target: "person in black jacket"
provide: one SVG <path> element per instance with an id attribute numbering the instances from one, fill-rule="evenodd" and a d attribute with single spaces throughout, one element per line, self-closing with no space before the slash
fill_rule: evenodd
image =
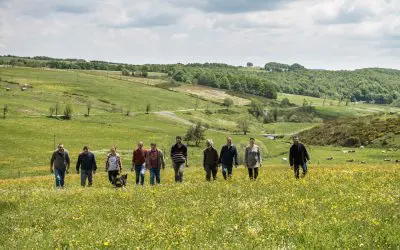
<path id="1" fill-rule="evenodd" d="M 303 171 L 303 176 L 305 176 L 307 172 L 306 163 L 306 162 L 311 160 L 305 147 L 302 143 L 299 142 L 299 138 L 294 136 L 293 140 L 293 144 L 290 149 L 289 157 L 290 165 L 292 168 L 294 165 L 294 173 L 296 178 L 298 179 L 299 177 L 299 170 L 300 166 L 302 167 Z"/>
<path id="2" fill-rule="evenodd" d="M 207 139 L 206 143 L 207 147 L 203 152 L 203 166 L 206 173 L 206 180 L 209 181 L 211 180 L 211 174 L 213 178 L 213 180 L 216 180 L 216 177 L 218 169 L 218 163 L 219 159 L 217 150 L 213 147 L 213 142 L 211 139 Z"/>
<path id="3" fill-rule="evenodd" d="M 88 186 L 92 186 L 93 182 L 93 174 L 95 174 L 97 167 L 95 157 L 93 153 L 89 152 L 89 148 L 88 146 L 84 146 L 83 148 L 83 152 L 79 154 L 78 159 L 76 164 L 76 168 L 77 174 L 81 173 L 81 186 L 85 187 L 86 183 L 86 179 L 88 179 Z"/>
<path id="4" fill-rule="evenodd" d="M 231 137 L 227 137 L 227 144 L 222 147 L 220 154 L 219 162 L 222 166 L 222 170 L 224 179 L 231 178 L 232 175 L 233 163 L 235 163 L 235 167 L 239 166 L 238 165 L 238 160 L 237 155 L 238 155 L 236 147 L 232 144 L 232 139 Z"/>

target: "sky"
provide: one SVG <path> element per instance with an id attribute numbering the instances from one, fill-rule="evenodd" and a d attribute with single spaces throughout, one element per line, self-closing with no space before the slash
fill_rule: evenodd
<path id="1" fill-rule="evenodd" d="M 136 64 L 153 63 L 165 63 L 216 62 L 241 65 L 251 62 L 258 66 L 263 66 L 266 62 L 299 63 L 308 68 L 321 69 L 353 69 L 369 67 L 376 67 L 400 69 L 400 0 L 201 0 L 6 0 L 0 0 L 0 55 L 9 54 L 21 56 L 47 56 L 61 58 L 77 58 Z"/>

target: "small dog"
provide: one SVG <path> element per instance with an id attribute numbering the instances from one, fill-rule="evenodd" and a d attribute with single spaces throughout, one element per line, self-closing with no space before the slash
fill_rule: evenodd
<path id="1" fill-rule="evenodd" d="M 115 187 L 118 188 L 126 187 L 127 182 L 127 178 L 128 174 L 124 174 L 126 175 L 122 175 L 119 177 L 120 176 L 115 177 L 113 182 Z"/>

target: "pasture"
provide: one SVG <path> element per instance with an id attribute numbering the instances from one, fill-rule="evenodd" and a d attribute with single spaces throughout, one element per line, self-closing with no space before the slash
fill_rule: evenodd
<path id="1" fill-rule="evenodd" d="M 400 151 L 376 148 L 346 148 L 327 146 L 312 146 L 304 142 L 310 154 L 309 174 L 303 179 L 295 180 L 287 160 L 292 134 L 319 124 L 285 122 L 264 124 L 249 115 L 250 131 L 247 135 L 240 134 L 235 123 L 239 117 L 247 116 L 247 106 L 236 105 L 227 110 L 215 101 L 194 97 L 190 94 L 163 89 L 140 82 L 136 78 L 118 79 L 116 72 L 112 77 L 105 77 L 103 72 L 71 71 L 19 68 L 0 68 L 0 107 L 8 103 L 10 111 L 6 119 L 0 119 L 0 231 L 0 248 L 7 249 L 106 249 L 110 248 L 139 249 L 147 248 L 250 249 L 365 248 L 400 248 L 400 211 L 400 173 L 399 169 Z M 201 164 L 203 144 L 199 147 L 189 147 L 189 168 L 185 169 L 184 184 L 174 184 L 169 151 L 177 135 L 184 135 L 190 124 L 200 122 L 208 126 L 205 137 L 213 139 L 218 151 L 224 143 L 227 135 L 232 135 L 234 144 L 238 147 L 240 165 L 234 172 L 232 180 L 223 181 L 220 171 L 216 182 L 206 182 Z M 130 172 L 132 151 L 138 141 L 143 141 L 146 148 L 153 141 L 166 153 L 167 169 L 161 173 L 162 185 L 150 187 L 148 172 L 144 187 L 136 187 L 133 182 L 134 174 Z M 63 142 L 71 157 L 71 170 L 66 179 L 66 190 L 55 190 L 54 176 L 49 173 L 49 159 L 57 142 Z M 93 188 L 79 187 L 79 177 L 75 172 L 76 158 L 84 145 L 88 145 L 97 156 L 98 168 Z M 121 155 L 124 173 L 129 173 L 127 189 L 115 189 L 111 187 L 104 172 L 104 161 L 109 148 L 115 144 Z M 324 112 L 327 117 L 356 116 L 390 108 L 384 106 L 361 104 L 345 106 L 321 106 L 320 100 L 312 99 L 317 111 Z M 247 171 L 243 166 L 243 153 L 250 137 L 254 137 L 261 148 L 264 162 L 257 181 L 248 180 Z M 61 115 L 67 102 L 72 105 L 74 112 L 72 120 L 64 120 L 59 117 L 49 117 L 49 108 L 59 102 Z M 278 101 L 284 96 L 301 106 L 304 97 L 279 94 Z M 265 133 L 281 134 L 283 138 L 271 140 L 261 135 Z M 21 92 L 18 84 L 29 84 L 33 87 Z M 88 101 L 92 106 L 90 116 L 86 115 Z M 149 114 L 145 114 L 146 104 L 152 105 Z M 10 87 L 10 92 L 3 88 Z"/>

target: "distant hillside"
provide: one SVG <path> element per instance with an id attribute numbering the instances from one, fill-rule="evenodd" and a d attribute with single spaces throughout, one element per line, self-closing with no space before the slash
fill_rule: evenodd
<path id="1" fill-rule="evenodd" d="M 344 118 L 325 122 L 323 125 L 304 131 L 299 134 L 301 140 L 314 145 L 326 145 L 345 146 L 349 147 L 362 145 L 393 147 L 399 148 L 400 130 L 400 114 L 376 114 L 355 119 L 353 118 Z"/>
<path id="2" fill-rule="evenodd" d="M 259 68 L 235 66 L 219 63 L 167 64 L 148 64 L 142 65 L 124 64 L 99 61 L 87 61 L 80 59 L 58 59 L 46 57 L 30 57 L 0 56 L 0 65 L 35 67 L 45 67 L 61 69 L 74 69 L 120 71 L 125 75 L 141 76 L 148 77 L 147 72 L 159 72 L 168 74 L 164 78 L 170 79 L 180 82 L 202 85 L 256 95 L 276 99 L 278 92 L 316 97 L 327 98 L 356 102 L 361 101 L 370 103 L 399 105 L 400 95 L 400 71 L 392 69 L 370 68 L 351 71 L 310 70 L 297 63 L 290 65 L 273 62 L 266 63 L 264 68 Z"/>

